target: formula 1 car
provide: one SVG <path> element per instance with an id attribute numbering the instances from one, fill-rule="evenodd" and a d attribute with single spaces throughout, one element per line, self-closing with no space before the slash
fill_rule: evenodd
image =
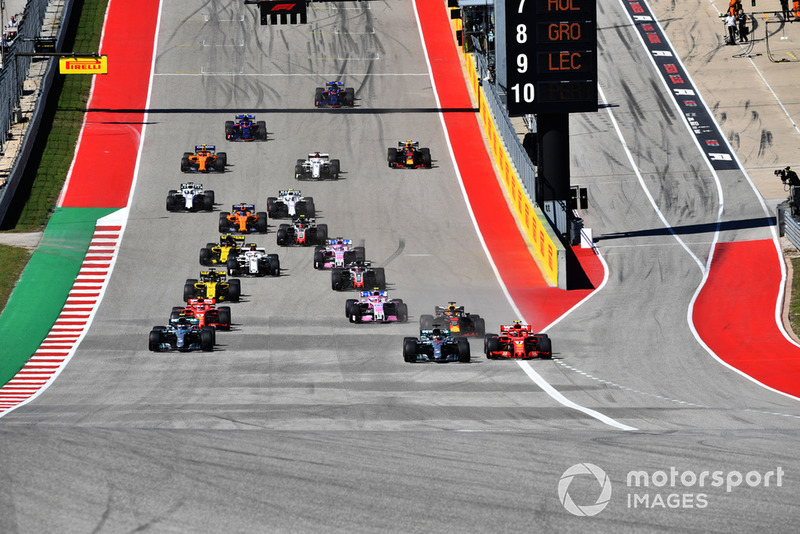
<path id="1" fill-rule="evenodd" d="M 389 299 L 388 292 L 384 291 L 375 290 L 373 291 L 362 291 L 360 294 L 360 300 L 354 299 L 347 299 L 345 303 L 345 314 L 349 319 L 351 323 L 370 322 L 406 322 L 408 318 L 408 314 L 407 305 L 400 299 Z"/>
<path id="2" fill-rule="evenodd" d="M 166 209 L 171 212 L 184 210 L 193 211 L 197 211 L 201 210 L 208 211 L 212 211 L 215 199 L 214 191 L 204 189 L 202 184 L 196 184 L 192 182 L 182 183 L 179 190 L 169 190 L 166 200 Z"/>
<path id="3" fill-rule="evenodd" d="M 413 363 L 421 361 L 446 362 L 456 361 L 466 363 L 470 363 L 470 347 L 466 338 L 455 338 L 445 329 L 435 328 L 431 330 L 420 330 L 420 338 L 405 337 L 403 343 L 403 350 L 404 362 Z"/>
<path id="4" fill-rule="evenodd" d="M 500 326 L 500 335 L 487 333 L 484 337 L 484 351 L 488 359 L 509 358 L 529 359 L 533 358 L 552 359 L 551 339 L 545 334 L 535 334 L 529 325 L 516 320 L 513 324 Z"/>
<path id="5" fill-rule="evenodd" d="M 343 82 L 336 81 L 326 82 L 325 87 L 320 87 L 316 88 L 315 97 L 315 106 L 319 108 L 324 107 L 338 108 L 343 106 L 351 108 L 354 104 L 354 88 L 343 88 Z"/>
<path id="6" fill-rule="evenodd" d="M 275 276 L 280 276 L 280 263 L 278 254 L 267 254 L 265 249 L 253 243 L 246 245 L 241 253 L 235 257 L 229 257 L 226 264 L 227 270 L 229 276 L 255 276 L 259 277 L 268 275 Z"/>
<path id="7" fill-rule="evenodd" d="M 447 306 L 435 306 L 435 315 L 420 315 L 420 329 L 431 329 L 435 323 L 447 325 L 451 334 L 455 336 L 484 336 L 485 332 L 485 323 L 483 318 L 476 314 L 465 313 L 464 306 L 456 306 L 456 302 L 449 302 Z"/>
<path id="8" fill-rule="evenodd" d="M 333 290 L 360 289 L 371 287 L 383 291 L 386 287 L 384 268 L 372 268 L 369 261 L 358 260 L 342 268 L 334 267 L 331 272 L 331 285 Z"/>
<path id="9" fill-rule="evenodd" d="M 228 279 L 226 282 L 226 274 L 222 271 L 218 271 L 214 269 L 200 272 L 200 280 L 194 279 L 186 279 L 184 287 L 184 301 L 188 302 L 192 299 L 200 297 L 207 299 L 214 299 L 217 301 L 225 301 L 238 302 L 241 294 L 240 280 L 236 279 Z"/>
<path id="10" fill-rule="evenodd" d="M 185 307 L 173 307 L 170 317 L 170 321 L 184 317 L 192 317 L 197 318 L 201 327 L 206 326 L 210 326 L 216 329 L 225 330 L 230 330 L 231 322 L 231 310 L 229 306 L 225 306 L 215 307 L 215 299 L 209 299 L 200 298 L 196 299 L 190 299 Z"/>
<path id="11" fill-rule="evenodd" d="M 387 155 L 388 166 L 391 168 L 421 168 L 419 167 L 429 168 L 432 166 L 430 152 L 429 148 L 419 148 L 419 142 L 409 140 L 405 142 L 398 142 L 398 148 L 388 148 Z"/>
<path id="12" fill-rule="evenodd" d="M 352 246 L 352 240 L 339 237 L 333 239 L 329 239 L 325 245 L 315 247 L 314 256 L 314 268 L 319 269 L 342 268 L 351 263 L 365 260 L 365 248 L 362 246 Z"/>
<path id="13" fill-rule="evenodd" d="M 255 206 L 252 204 L 241 203 L 232 205 L 231 212 L 220 212 L 219 219 L 218 229 L 220 233 L 234 232 L 245 233 L 267 233 L 268 227 L 268 217 L 266 212 L 255 212 Z"/>
<path id="14" fill-rule="evenodd" d="M 314 153 L 309 153 L 307 160 L 298 159 L 295 168 L 295 178 L 299 180 L 308 179 L 327 179 L 338 180 L 339 174 L 340 164 L 338 159 L 330 159 L 329 154 L 316 152 Z"/>
<path id="15" fill-rule="evenodd" d="M 308 219 L 303 216 L 299 216 L 293 220 L 292 224 L 280 224 L 277 233 L 277 244 L 280 246 L 298 245 L 303 246 L 318 245 L 327 242 L 328 230 L 326 224 L 316 224 L 315 219 L 311 218 Z"/>
<path id="16" fill-rule="evenodd" d="M 181 160 L 181 172 L 224 172 L 227 161 L 227 156 L 225 152 L 216 152 L 215 145 L 208 145 L 204 144 L 195 146 L 195 152 L 185 152 Z"/>
<path id="17" fill-rule="evenodd" d="M 185 352 L 196 350 L 207 352 L 212 351 L 215 343 L 215 329 L 210 326 L 200 326 L 197 317 L 180 317 L 170 321 L 169 326 L 154 326 L 150 333 L 148 346 L 150 351 L 156 352 L 174 350 Z"/>
<path id="18" fill-rule="evenodd" d="M 221 234 L 219 243 L 208 243 L 205 248 L 200 249 L 199 260 L 201 265 L 208 266 L 216 264 L 226 264 L 228 257 L 233 257 L 239 254 L 244 243 L 245 236 L 237 235 L 233 235 L 229 233 Z"/>
<path id="19" fill-rule="evenodd" d="M 225 135 L 227 140 L 232 141 L 252 141 L 256 140 L 267 141 L 267 136 L 266 121 L 255 121 L 255 115 L 249 114 L 240 114 L 235 116 L 236 121 L 225 121 Z"/>
<path id="20" fill-rule="evenodd" d="M 316 216 L 314 202 L 312 197 L 303 197 L 300 190 L 292 189 L 280 190 L 277 197 L 268 197 L 267 202 L 267 212 L 270 218 L 293 218 L 299 215 L 304 215 L 311 218 Z"/>

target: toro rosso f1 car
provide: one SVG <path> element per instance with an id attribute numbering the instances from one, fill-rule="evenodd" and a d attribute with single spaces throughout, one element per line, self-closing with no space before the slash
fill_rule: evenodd
<path id="1" fill-rule="evenodd" d="M 314 256 L 314 269 L 344 268 L 348 264 L 358 261 L 364 262 L 365 258 L 365 247 L 361 246 L 353 246 L 351 240 L 340 237 L 328 240 L 325 246 L 319 246 L 315 247 Z"/>
<path id="2" fill-rule="evenodd" d="M 231 310 L 229 306 L 225 306 L 215 307 L 215 299 L 209 299 L 200 298 L 196 299 L 190 299 L 185 307 L 173 307 L 170 318 L 170 321 L 184 317 L 192 317 L 197 318 L 201 327 L 206 326 L 210 326 L 216 329 L 225 330 L 230 330 L 231 322 Z"/>
<path id="3" fill-rule="evenodd" d="M 379 290 L 385 290 L 386 286 L 384 268 L 372 268 L 369 261 L 363 261 L 359 260 L 350 264 L 343 268 L 338 268 L 334 267 L 331 272 L 331 285 L 333 290 L 337 290 L 375 288 Z"/>
<path id="4" fill-rule="evenodd" d="M 317 245 L 327 242 L 327 238 L 328 232 L 326 224 L 317 224 L 313 218 L 308 219 L 303 216 L 299 216 L 293 220 L 292 224 L 280 224 L 277 233 L 277 245 L 282 246 L 298 245 L 303 246 Z"/>
<path id="5" fill-rule="evenodd" d="M 325 87 L 320 87 L 316 88 L 315 97 L 315 106 L 319 108 L 328 107 L 332 108 L 345 107 L 352 107 L 354 104 L 354 88 L 344 88 L 342 82 L 336 81 L 326 82 Z"/>
<path id="6" fill-rule="evenodd" d="M 214 145 L 208 145 L 204 144 L 195 146 L 195 152 L 185 152 L 181 160 L 181 172 L 224 172 L 227 161 L 227 156 L 225 152 L 221 152 L 217 153 Z"/>
<path id="7" fill-rule="evenodd" d="M 278 254 L 267 254 L 265 249 L 252 243 L 246 245 L 241 253 L 235 257 L 229 257 L 226 264 L 227 270 L 229 276 L 255 276 L 259 277 L 268 275 L 275 276 L 280 276 L 280 263 Z"/>
<path id="8" fill-rule="evenodd" d="M 233 257 L 239 254 L 244 243 L 245 236 L 237 235 L 233 235 L 229 233 L 221 234 L 219 243 L 208 243 L 205 248 L 200 249 L 199 260 L 201 265 L 208 266 L 216 264 L 226 264 L 228 257 Z"/>
<path id="9" fill-rule="evenodd" d="M 255 208 L 253 204 L 248 204 L 243 203 L 232 205 L 231 212 L 220 212 L 219 219 L 218 229 L 220 233 L 234 232 L 243 233 L 266 233 L 268 228 L 267 217 L 267 212 L 255 212 Z"/>
<path id="10" fill-rule="evenodd" d="M 316 215 L 313 197 L 303 197 L 300 190 L 292 189 L 279 191 L 278 197 L 268 197 L 267 202 L 267 210 L 269 218 L 293 218 L 300 215 L 312 218 Z"/>
<path id="11" fill-rule="evenodd" d="M 211 211 L 213 208 L 215 197 L 214 191 L 204 189 L 202 184 L 196 184 L 192 182 L 182 183 L 179 190 L 169 190 L 166 200 L 166 209 L 171 212 L 184 210 L 191 211 Z"/>
<path id="12" fill-rule="evenodd" d="M 389 299 L 388 292 L 376 290 L 374 291 L 362 291 L 360 294 L 360 300 L 354 299 L 347 299 L 345 303 L 345 314 L 349 319 L 351 323 L 372 322 L 406 322 L 408 318 L 408 314 L 407 305 L 400 299 Z"/>
<path id="13" fill-rule="evenodd" d="M 212 351 L 215 343 L 215 329 L 210 326 L 200 326 L 197 317 L 180 317 L 170 321 L 169 326 L 154 326 L 149 335 L 149 350 L 156 352 L 174 350 L 185 352 L 196 350 L 207 352 Z"/>
<path id="14" fill-rule="evenodd" d="M 307 160 L 297 159 L 295 169 L 295 177 L 297 180 L 310 179 L 327 179 L 338 180 L 340 167 L 339 159 L 330 159 L 329 154 L 325 153 L 316 152 L 314 153 L 309 153 Z"/>
<path id="15" fill-rule="evenodd" d="M 435 306 L 435 315 L 420 315 L 420 329 L 430 330 L 437 323 L 447 325 L 451 334 L 455 336 L 484 336 L 485 332 L 485 323 L 483 318 L 476 314 L 465 313 L 464 306 L 456 306 L 456 302 L 449 302 L 447 306 Z"/>
<path id="16" fill-rule="evenodd" d="M 500 326 L 501 334 L 486 334 L 484 338 L 484 351 L 488 359 L 507 358 L 529 359 L 534 358 L 551 359 L 552 355 L 551 341 L 547 334 L 535 334 L 529 325 L 516 320 L 513 324 Z"/>
<path id="17" fill-rule="evenodd" d="M 194 279 L 186 279 L 184 287 L 184 301 L 188 302 L 192 299 L 201 297 L 207 299 L 214 299 L 217 301 L 225 301 L 238 302 L 241 294 L 240 280 L 236 279 L 231 279 L 226 281 L 226 273 L 211 268 L 209 271 L 200 271 L 200 280 Z"/>
<path id="18" fill-rule="evenodd" d="M 388 166 L 391 168 L 430 168 L 432 165 L 430 151 L 428 148 L 419 148 L 419 142 L 409 140 L 405 142 L 398 142 L 398 148 L 388 148 L 387 155 Z"/>
<path id="19" fill-rule="evenodd" d="M 421 361 L 446 362 L 456 361 L 466 363 L 470 363 L 470 347 L 467 339 L 462 337 L 458 338 L 452 337 L 446 329 L 435 328 L 431 330 L 421 330 L 419 338 L 409 337 L 404 338 L 403 347 L 404 362 L 413 363 Z"/>
<path id="20" fill-rule="evenodd" d="M 255 115 L 249 114 L 240 114 L 235 116 L 236 121 L 225 121 L 225 135 L 227 140 L 232 141 L 252 141 L 256 140 L 267 141 L 266 121 L 255 121 Z"/>

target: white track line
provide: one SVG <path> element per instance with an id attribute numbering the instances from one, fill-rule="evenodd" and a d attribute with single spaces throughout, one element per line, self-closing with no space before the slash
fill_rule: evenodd
<path id="1" fill-rule="evenodd" d="M 638 429 L 621 423 L 594 410 L 582 406 L 569 400 L 552 386 L 525 362 L 519 362 L 520 366 L 532 381 L 557 402 L 566 407 L 580 412 L 617 429 L 629 431 Z M 517 316 L 522 317 L 518 307 L 509 293 L 486 245 L 470 204 L 453 150 L 443 113 L 439 112 L 439 115 L 450 155 L 466 206 L 482 247 L 498 282 L 507 300 Z M 437 107 L 441 109 L 441 103 L 439 99 L 427 49 L 416 4 L 418 0 L 414 0 L 413 6 L 422 45 Z"/>

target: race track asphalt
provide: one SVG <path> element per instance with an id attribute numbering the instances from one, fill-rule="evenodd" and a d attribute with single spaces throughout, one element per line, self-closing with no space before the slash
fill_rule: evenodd
<path id="1" fill-rule="evenodd" d="M 601 87 L 609 108 L 571 119 L 574 182 L 590 187 L 590 220 L 610 273 L 605 287 L 551 330 L 556 358 L 529 364 L 567 398 L 639 430 L 624 432 L 557 403 L 530 380 L 517 363 L 483 359 L 479 340 L 472 340 L 473 364 L 411 365 L 402 362 L 401 337 L 414 334 L 419 314 L 454 299 L 495 325 L 515 318 L 472 227 L 442 131 L 411 1 L 314 5 L 306 27 L 258 27 L 252 10 L 238 2 L 164 2 L 152 94 L 138 179 L 118 262 L 96 319 L 78 352 L 54 384 L 36 400 L 4 417 L 0 427 L 0 530 L 6 532 L 166 531 L 383 532 L 587 532 L 695 532 L 794 531 L 798 510 L 795 495 L 800 408 L 794 400 L 772 393 L 720 365 L 695 341 L 686 318 L 690 302 L 701 281 L 719 205 L 717 185 L 680 118 L 675 113 L 620 7 L 612 2 L 599 13 Z M 277 249 L 274 230 L 252 240 L 281 255 L 282 277 L 243 280 L 244 302 L 232 304 L 234 331 L 219 334 L 214 353 L 149 353 L 145 335 L 179 303 L 184 279 L 198 275 L 198 249 L 216 237 L 217 213 L 169 214 L 163 209 L 166 192 L 188 177 L 179 172 L 179 155 L 200 142 L 226 149 L 231 166 L 225 174 L 192 177 L 215 191 L 220 210 L 242 200 L 261 206 L 280 189 L 296 187 L 312 197 L 329 231 L 365 245 L 368 258 L 385 268 L 391 294 L 408 302 L 412 320 L 407 325 L 350 325 L 342 313 L 345 295 L 331 291 L 328 273 L 314 271 L 310 249 Z M 626 472 L 669 470 L 784 473 L 781 486 L 759 487 L 626 487 Z M 587 461 L 603 468 L 614 485 L 609 506 L 594 518 L 572 516 L 559 502 L 558 481 L 569 466 Z M 719 175 L 725 197 L 722 221 L 758 220 L 761 208 L 740 176 L 731 170 Z M 313 150 L 326 151 L 343 162 L 339 182 L 294 182 L 293 162 Z M 387 169 L 384 151 L 409 137 L 432 149 L 434 169 L 409 171 Z M 245 111 L 268 121 L 267 143 L 225 143 L 222 123 Z M 354 110 L 318 110 L 313 108 L 313 89 L 338 77 L 357 90 Z M 653 199 L 686 246 L 667 231 L 650 203 L 614 129 L 612 114 Z M 575 503 L 594 504 L 599 492 L 595 480 L 575 478 L 568 491 Z M 720 240 L 764 239 L 764 226 L 728 224 Z M 679 507 L 631 507 L 633 495 L 681 495 Z M 707 506 L 697 506 L 699 493 L 706 494 Z"/>

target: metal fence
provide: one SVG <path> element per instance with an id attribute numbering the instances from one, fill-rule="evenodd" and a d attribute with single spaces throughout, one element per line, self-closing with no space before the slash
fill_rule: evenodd
<path id="1" fill-rule="evenodd" d="M 9 48 L 6 63 L 0 73 L 0 138 L 4 149 L 15 110 L 23 93 L 24 84 L 29 72 L 32 58 L 28 56 L 19 56 L 15 54 L 33 51 L 34 40 L 37 36 L 56 38 L 56 51 L 61 51 L 67 30 L 66 22 L 70 20 L 73 6 L 76 0 L 28 0 L 23 15 L 18 36 Z M 33 112 L 26 127 L 24 136 L 9 174 L 4 184 L 0 186 L 0 223 L 3 222 L 20 182 L 38 134 L 50 88 L 58 68 L 58 62 L 49 60 L 44 74 L 39 81 L 40 87 Z M 47 25 L 43 30 L 43 21 Z"/>
<path id="2" fill-rule="evenodd" d="M 515 167 L 521 181 L 525 188 L 531 203 L 535 205 L 536 177 L 535 169 L 526 151 L 523 147 L 518 135 L 507 113 L 506 108 L 501 96 L 493 83 L 483 83 L 482 87 L 486 96 L 486 102 L 489 107 L 494 118 L 495 126 L 505 145 L 508 155 Z M 488 62 L 481 50 L 481 43 L 472 36 L 473 56 L 480 80 L 486 80 L 490 74 Z"/>
<path id="3" fill-rule="evenodd" d="M 790 214 L 788 211 L 784 215 L 784 226 L 783 228 L 784 234 L 793 245 L 800 251 L 800 222 L 796 221 Z"/>
<path id="4" fill-rule="evenodd" d="M 19 106 L 19 100 L 22 95 L 25 80 L 28 74 L 32 58 L 28 56 L 19 56 L 18 53 L 29 53 L 33 52 L 35 38 L 40 35 L 48 5 L 50 0 L 28 0 L 23 13 L 22 19 L 19 23 L 17 36 L 5 49 L 3 56 L 5 60 L 0 71 L 0 151 L 5 147 L 11 125 L 14 120 L 14 112 Z"/>

